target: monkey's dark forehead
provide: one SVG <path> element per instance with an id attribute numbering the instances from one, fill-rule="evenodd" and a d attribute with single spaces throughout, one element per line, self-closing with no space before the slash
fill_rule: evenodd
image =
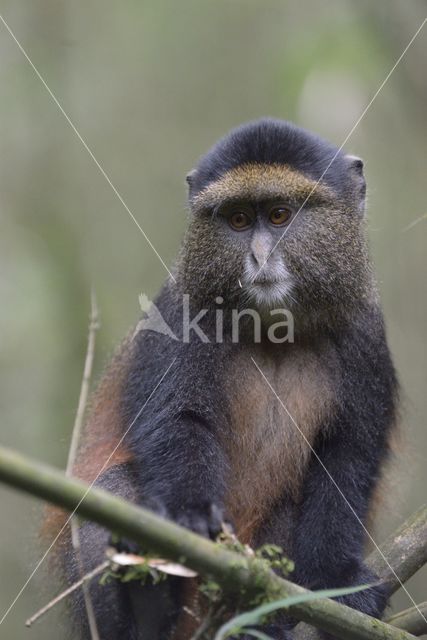
<path id="1" fill-rule="evenodd" d="M 348 166 L 345 155 L 332 145 L 313 134 L 286 121 L 270 119 L 262 119 L 239 126 L 234 129 L 216 143 L 199 162 L 190 178 L 190 200 L 195 197 L 211 183 L 217 181 L 227 173 L 242 165 L 260 164 L 267 165 L 285 165 L 314 181 L 321 180 L 321 184 L 333 189 L 338 195 L 344 195 L 349 181 Z"/>

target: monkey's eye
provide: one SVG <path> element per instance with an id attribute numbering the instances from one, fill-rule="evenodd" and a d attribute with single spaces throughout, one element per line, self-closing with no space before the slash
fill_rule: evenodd
<path id="1" fill-rule="evenodd" d="M 242 230 L 246 229 L 252 225 L 252 221 L 249 215 L 243 211 L 236 211 L 229 217 L 228 221 L 231 227 L 235 230 Z"/>
<path id="2" fill-rule="evenodd" d="M 272 224 L 276 226 L 286 225 L 289 222 L 292 215 L 292 211 L 284 206 L 280 205 L 281 206 L 276 206 L 271 209 L 269 215 L 269 219 Z"/>

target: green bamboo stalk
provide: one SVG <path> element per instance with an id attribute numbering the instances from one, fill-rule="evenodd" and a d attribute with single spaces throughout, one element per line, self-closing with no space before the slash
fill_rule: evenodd
<path id="1" fill-rule="evenodd" d="M 305 589 L 281 578 L 266 568 L 265 564 L 254 558 L 248 558 L 228 550 L 150 512 L 125 501 L 101 489 L 90 488 L 79 480 L 68 478 L 61 472 L 8 449 L 0 447 L 0 481 L 69 510 L 110 529 L 119 535 L 129 537 L 142 546 L 166 558 L 188 566 L 204 576 L 212 576 L 227 593 L 238 593 L 248 598 L 248 603 L 257 594 L 263 593 L 271 600 L 307 593 Z M 414 640 L 415 636 L 331 600 L 325 599 L 297 604 L 288 609 L 293 616 L 346 640 Z"/>

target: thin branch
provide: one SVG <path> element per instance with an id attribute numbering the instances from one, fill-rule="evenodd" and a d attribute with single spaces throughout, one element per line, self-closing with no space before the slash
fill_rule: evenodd
<path id="1" fill-rule="evenodd" d="M 248 605 L 256 596 L 268 594 L 270 599 L 275 599 L 308 593 L 305 589 L 281 578 L 267 568 L 265 563 L 256 558 L 249 558 L 231 551 L 150 512 L 100 489 L 92 488 L 86 495 L 87 485 L 78 480 L 65 477 L 62 473 L 48 466 L 35 462 L 20 454 L 0 446 L 0 481 L 74 512 L 77 506 L 80 515 L 112 530 L 119 535 L 127 537 L 161 556 L 188 566 L 204 576 L 211 576 L 221 585 L 226 595 L 237 594 L 245 598 Z M 339 603 L 326 599 L 296 604 L 289 608 L 290 614 L 296 618 L 320 628 L 336 636 L 351 640 L 414 640 L 414 636 Z"/>
<path id="2" fill-rule="evenodd" d="M 424 616 L 427 617 L 427 601 L 418 605 L 400 612 L 388 618 L 387 623 L 406 631 L 416 636 L 419 636 L 427 633 L 427 624 L 419 614 L 420 610 Z"/>
<path id="3" fill-rule="evenodd" d="M 53 599 L 46 605 L 29 618 L 25 623 L 28 628 L 57 604 L 79 588 L 82 587 L 95 577 L 107 569 L 111 564 L 109 560 L 102 563 L 86 574 L 80 579 Z"/>
<path id="4" fill-rule="evenodd" d="M 99 316 L 95 293 L 92 289 L 91 294 L 91 309 L 87 348 L 83 373 L 78 405 L 73 428 L 66 470 L 66 475 L 70 477 L 75 462 L 80 441 L 84 418 L 89 391 L 94 359 L 95 351 L 96 332 L 99 327 Z"/>
<path id="5" fill-rule="evenodd" d="M 380 547 L 388 562 L 394 570 L 403 584 L 427 562 L 427 505 L 424 505 L 408 518 Z M 390 595 L 399 589 L 400 583 L 384 560 L 379 551 L 375 549 L 367 559 L 368 566 L 387 583 Z"/>
<path id="6" fill-rule="evenodd" d="M 99 327 L 97 302 L 94 290 L 91 290 L 91 309 L 87 348 L 78 405 L 73 428 L 66 470 L 66 475 L 71 476 L 75 462 L 80 441 L 83 425 L 92 374 L 95 351 L 96 332 Z M 83 578 L 85 572 L 80 543 L 79 528 L 78 517 L 73 517 L 70 523 L 72 544 L 75 554 L 79 574 L 82 579 L 81 583 L 90 634 L 92 640 L 100 640 L 93 604 L 91 599 L 89 585 Z"/>
<path id="7" fill-rule="evenodd" d="M 200 626 L 196 630 L 190 640 L 201 640 L 207 631 L 212 627 L 219 621 L 224 614 L 226 609 L 224 606 L 212 605 L 206 615 Z"/>

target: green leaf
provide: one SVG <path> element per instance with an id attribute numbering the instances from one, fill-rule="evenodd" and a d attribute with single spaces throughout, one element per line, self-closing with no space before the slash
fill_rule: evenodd
<path id="1" fill-rule="evenodd" d="M 236 616 L 220 627 L 215 636 L 214 640 L 224 640 L 232 634 L 238 634 L 242 632 L 242 628 L 254 624 L 258 624 L 262 617 L 282 608 L 287 608 L 294 605 L 325 598 L 332 598 L 347 595 L 361 591 L 371 587 L 373 585 L 362 585 L 360 586 L 336 589 L 329 589 L 292 596 L 262 605 L 250 611 Z"/>

